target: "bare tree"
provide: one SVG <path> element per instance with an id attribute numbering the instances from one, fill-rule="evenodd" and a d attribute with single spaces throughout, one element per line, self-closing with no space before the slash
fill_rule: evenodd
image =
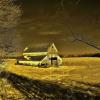
<path id="1" fill-rule="evenodd" d="M 81 0 L 76 0 L 76 5 L 78 5 L 79 4 Z"/>
<path id="2" fill-rule="evenodd" d="M 19 17 L 20 19 L 21 13 L 20 6 L 15 5 L 12 1 L 14 0 L 0 0 L 0 31 L 4 29 L 4 30 L 7 29 L 11 29 L 11 28 L 16 26 L 18 23 Z"/>
<path id="3" fill-rule="evenodd" d="M 21 45 L 21 36 L 18 34 L 10 33 L 10 36 L 8 33 L 4 33 L 0 35 L 0 46 L 2 53 L 1 51 L 1 56 L 4 57 L 11 56 L 14 52 L 14 54 L 20 51 Z"/>
<path id="4" fill-rule="evenodd" d="M 0 51 L 2 51 L 4 52 L 0 52 L 1 53 L 0 55 L 1 59 L 2 59 L 2 55 L 1 54 L 3 54 L 3 56 L 7 55 L 18 50 L 17 48 L 20 43 L 19 44 L 20 40 L 19 42 L 20 36 L 18 34 L 12 33 L 15 32 L 16 28 L 15 27 L 17 26 L 22 13 L 20 7 L 20 6 L 14 4 L 14 2 L 13 2 L 14 0 L 0 0 Z M 2 87 L 2 94 L 1 98 L 4 100 L 7 100 L 7 93 L 5 88 L 6 84 L 6 82 L 2 80 L 2 86 L 0 88 Z M 4 68 L 2 68 L 3 64 L 1 64 L 0 67 L 0 74 L 4 69 L 5 71 L 6 64 Z M 9 75 L 5 76 L 8 77 L 8 76 Z"/>
<path id="5" fill-rule="evenodd" d="M 21 17 L 22 12 L 20 8 L 20 6 L 14 4 L 13 0 L 0 0 L 0 50 L 2 50 L 4 52 L 9 53 L 13 52 L 17 50 L 18 44 L 20 37 L 19 35 L 14 33 L 16 29 L 15 27 L 18 25 L 20 17 Z"/>

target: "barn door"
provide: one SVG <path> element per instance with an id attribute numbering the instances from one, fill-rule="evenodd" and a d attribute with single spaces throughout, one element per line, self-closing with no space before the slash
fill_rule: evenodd
<path id="1" fill-rule="evenodd" d="M 57 66 L 58 64 L 57 57 L 52 57 L 51 60 L 51 65 L 53 66 Z"/>

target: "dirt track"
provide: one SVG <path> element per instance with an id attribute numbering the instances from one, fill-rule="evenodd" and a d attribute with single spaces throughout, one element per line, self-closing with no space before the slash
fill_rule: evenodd
<path id="1" fill-rule="evenodd" d="M 60 86 L 55 83 L 37 80 L 27 79 L 29 78 L 24 77 L 14 74 L 7 72 L 2 72 L 0 76 L 2 78 L 6 78 L 11 85 L 18 90 L 25 96 L 26 100 L 92 100 L 90 99 L 96 100 L 100 100 L 100 96 L 96 95 L 98 96 L 90 96 L 89 94 L 83 93 L 79 91 L 76 90 L 75 87 L 73 88 L 64 87 Z M 97 87 L 100 88 L 100 86 Z"/>

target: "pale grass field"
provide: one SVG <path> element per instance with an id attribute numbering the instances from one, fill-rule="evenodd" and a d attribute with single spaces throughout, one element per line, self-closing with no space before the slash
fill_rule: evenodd
<path id="1" fill-rule="evenodd" d="M 6 79 L 0 79 L 0 100 L 4 100 L 1 98 L 1 94 L 2 96 L 3 94 L 6 99 L 7 100 L 19 100 L 19 98 L 23 98 L 23 100 L 24 100 L 25 97 L 16 89 L 15 88 L 14 89 L 12 85 L 8 83 Z M 7 99 L 8 98 L 10 99 Z"/>
<path id="2" fill-rule="evenodd" d="M 94 84 L 100 84 L 100 58 L 87 58 L 89 57 L 83 58 L 78 58 L 74 57 L 76 58 L 63 58 L 63 65 L 58 67 L 54 67 L 52 66 L 48 68 L 40 68 L 33 66 L 16 65 L 15 66 L 16 60 L 14 59 L 9 59 L 5 61 L 5 70 L 11 72 L 9 73 L 13 73 L 17 75 L 24 76 L 30 79 L 43 81 L 47 81 L 54 82 L 62 86 L 68 87 L 72 87 L 74 86 L 80 88 L 82 88 L 78 90 L 81 91 L 85 93 L 87 93 L 91 95 L 95 95 L 100 93 L 100 89 L 96 87 L 94 87 Z M 14 92 L 14 91 L 18 91 L 9 85 L 7 86 L 12 88 L 8 91 L 12 92 L 12 96 Z M 92 89 L 92 91 L 89 91 L 89 89 Z M 20 92 L 15 92 L 18 93 L 20 94 Z M 22 97 L 21 95 L 20 97 Z M 89 85 L 90 84 L 92 85 Z"/>
<path id="3" fill-rule="evenodd" d="M 39 68 L 34 66 L 27 66 L 19 65 L 15 65 L 15 61 L 13 60 L 8 60 L 7 63 L 7 68 L 6 70 L 16 74 L 25 76 L 29 78 L 43 80 L 52 80 L 60 82 L 60 80 L 63 84 L 63 82 L 67 82 L 68 80 L 81 81 L 92 83 L 100 83 L 100 78 L 99 80 L 100 74 L 100 58 L 90 58 L 86 57 L 88 58 L 64 58 L 63 61 L 63 65 L 58 67 L 43 68 Z"/>

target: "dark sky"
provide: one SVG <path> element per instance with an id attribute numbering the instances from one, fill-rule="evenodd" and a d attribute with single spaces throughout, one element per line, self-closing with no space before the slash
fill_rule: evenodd
<path id="1" fill-rule="evenodd" d="M 17 32 L 20 33 L 23 39 L 23 45 L 25 46 L 30 45 L 34 47 L 35 48 L 41 47 L 41 48 L 46 46 L 49 44 L 54 42 L 61 53 L 68 54 L 86 53 L 99 52 L 99 51 L 82 43 L 78 42 L 72 42 L 73 38 L 72 39 L 71 31 L 75 32 L 74 33 L 79 35 L 87 40 L 92 43 L 95 42 L 95 45 L 100 45 L 100 39 L 99 41 L 100 35 L 100 0 L 64 0 L 64 2 L 63 2 L 60 0 L 21 0 L 20 2 L 22 9 L 23 13 L 20 24 L 17 29 Z"/>

